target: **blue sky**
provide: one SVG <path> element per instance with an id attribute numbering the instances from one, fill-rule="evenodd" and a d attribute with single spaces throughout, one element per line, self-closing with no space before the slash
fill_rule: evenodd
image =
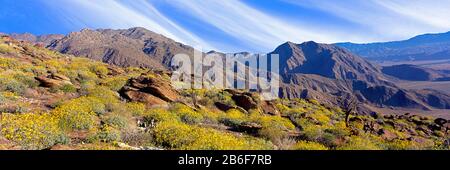
<path id="1" fill-rule="evenodd" d="M 255 52 L 267 52 L 272 50 L 278 45 L 286 41 L 299 42 L 312 40 L 323 43 L 346 42 L 357 42 L 362 43 L 380 41 L 388 41 L 406 39 L 418 34 L 444 32 L 450 31 L 450 0 L 436 0 L 432 1 L 424 0 L 0 0 L 0 32 L 13 33 L 22 33 L 27 32 L 38 34 L 61 33 L 65 34 L 85 28 L 127 28 L 139 26 L 164 35 L 178 41 L 206 51 L 213 50 L 228 52 L 248 51 Z"/>

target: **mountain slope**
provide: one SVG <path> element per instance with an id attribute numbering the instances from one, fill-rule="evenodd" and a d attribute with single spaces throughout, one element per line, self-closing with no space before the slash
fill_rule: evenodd
<path id="1" fill-rule="evenodd" d="M 347 49 L 354 53 L 372 60 L 387 61 L 393 61 L 416 60 L 435 60 L 450 59 L 450 32 L 445 33 L 435 34 L 426 34 L 417 36 L 407 40 L 381 43 L 358 44 L 352 43 L 337 43 L 336 45 Z"/>
<path id="2" fill-rule="evenodd" d="M 91 30 L 85 29 L 80 32 L 74 32 L 63 38 L 54 42 L 47 47 L 50 49 L 64 53 L 79 56 L 83 56 L 103 62 L 120 66 L 138 66 L 150 68 L 165 69 L 168 65 L 172 56 L 179 53 L 192 54 L 194 49 L 190 47 L 174 41 L 161 35 L 152 32 L 142 28 L 133 28 L 125 30 L 113 30 L 107 29 Z"/>
<path id="3" fill-rule="evenodd" d="M 394 107 L 425 109 L 437 108 L 446 109 L 450 106 L 448 102 L 449 96 L 445 95 L 441 95 L 445 104 L 438 105 L 425 99 L 430 96 L 429 92 L 422 91 L 420 92 L 402 89 L 389 82 L 392 78 L 386 75 L 381 71 L 381 67 L 375 65 L 339 47 L 332 45 L 320 44 L 313 42 L 308 42 L 300 44 L 296 44 L 288 42 L 278 47 L 272 54 L 280 54 L 280 68 L 284 83 L 282 87 L 281 96 L 287 98 L 313 98 L 322 101 L 326 101 L 332 104 L 336 104 L 344 100 L 348 100 L 353 97 L 358 98 L 360 102 L 381 107 L 387 106 Z"/>

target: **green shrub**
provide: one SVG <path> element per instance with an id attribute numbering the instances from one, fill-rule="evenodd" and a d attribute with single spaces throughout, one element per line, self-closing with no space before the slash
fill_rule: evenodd
<path id="1" fill-rule="evenodd" d="M 9 91 L 18 94 L 23 94 L 25 90 L 28 87 L 22 83 L 14 79 L 8 78 L 0 77 L 0 91 Z"/>
<path id="2" fill-rule="evenodd" d="M 154 123 L 167 122 L 171 122 L 173 123 L 178 122 L 180 121 L 179 117 L 175 114 L 171 112 L 170 112 L 166 109 L 160 108 L 156 108 L 148 111 L 144 116 L 144 122 L 145 122 L 150 125 L 150 124 Z"/>
<path id="3" fill-rule="evenodd" d="M 77 92 L 77 91 L 76 87 L 70 84 L 64 84 L 63 86 L 58 89 L 66 93 L 73 93 Z"/>
<path id="4" fill-rule="evenodd" d="M 108 115 L 104 121 L 104 123 L 112 127 L 119 129 L 124 129 L 128 127 L 129 123 L 128 119 L 125 117 L 121 115 L 117 114 L 110 114 L 112 115 Z"/>
<path id="5" fill-rule="evenodd" d="M 88 141 L 92 143 L 99 141 L 100 142 L 110 143 L 111 142 L 117 142 L 121 140 L 121 135 L 120 131 L 112 127 L 107 125 L 102 125 L 104 126 L 100 129 L 101 130 L 94 133 L 94 134 L 88 137 Z"/>

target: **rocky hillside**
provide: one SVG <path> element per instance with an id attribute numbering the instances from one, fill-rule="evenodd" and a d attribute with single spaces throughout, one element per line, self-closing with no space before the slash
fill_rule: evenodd
<path id="1" fill-rule="evenodd" d="M 107 29 L 93 30 L 85 29 L 79 32 L 74 32 L 59 40 L 55 41 L 48 46 L 49 49 L 61 52 L 62 53 L 83 56 L 110 64 L 121 66 L 133 66 L 150 68 L 163 69 L 169 65 L 173 55 L 180 53 L 193 54 L 194 50 L 193 48 L 174 41 L 161 35 L 154 33 L 143 28 L 132 28 L 125 30 L 113 30 Z"/>
<path id="2" fill-rule="evenodd" d="M 141 150 L 168 149 L 217 150 L 227 149 L 236 150 L 248 149 L 263 150 L 269 149 L 324 150 L 336 149 L 341 150 L 434 149 L 449 149 L 449 120 L 409 114 L 399 116 L 378 114 L 364 115 L 353 112 L 349 107 L 343 108 L 322 104 L 316 100 L 295 99 L 291 100 L 283 99 L 271 101 L 262 101 L 257 93 L 235 90 L 173 90 L 169 80 L 170 72 L 131 67 L 117 67 L 92 60 L 54 52 L 28 43 L 17 41 L 9 37 L 1 36 L 0 44 L 0 149 L 11 149 L 94 150 L 98 149 L 107 150 Z"/>
<path id="3" fill-rule="evenodd" d="M 420 35 L 404 41 L 400 41 L 380 43 L 361 44 L 347 43 L 340 43 L 336 44 L 336 45 L 347 49 L 358 55 L 369 58 L 372 60 L 387 61 L 398 61 L 421 60 L 435 60 L 450 59 L 450 32 L 445 33 L 435 34 L 428 34 Z"/>

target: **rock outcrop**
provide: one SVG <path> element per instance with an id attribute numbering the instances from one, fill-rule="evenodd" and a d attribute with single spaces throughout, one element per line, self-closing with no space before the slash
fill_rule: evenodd
<path id="1" fill-rule="evenodd" d="M 131 78 L 128 82 L 120 91 L 121 96 L 127 99 L 132 101 L 143 102 L 150 106 L 157 105 L 165 105 L 169 102 L 173 102 L 177 101 L 179 95 L 177 91 L 173 89 L 171 85 L 169 80 L 165 80 L 161 75 L 157 75 L 149 73 L 150 74 L 144 74 L 136 78 Z"/>
<path id="2" fill-rule="evenodd" d="M 61 87 L 65 85 L 73 85 L 68 77 L 65 76 L 60 74 L 52 74 L 48 76 L 43 76 L 35 77 L 35 78 L 40 84 L 40 86 L 50 88 L 56 88 Z"/>

